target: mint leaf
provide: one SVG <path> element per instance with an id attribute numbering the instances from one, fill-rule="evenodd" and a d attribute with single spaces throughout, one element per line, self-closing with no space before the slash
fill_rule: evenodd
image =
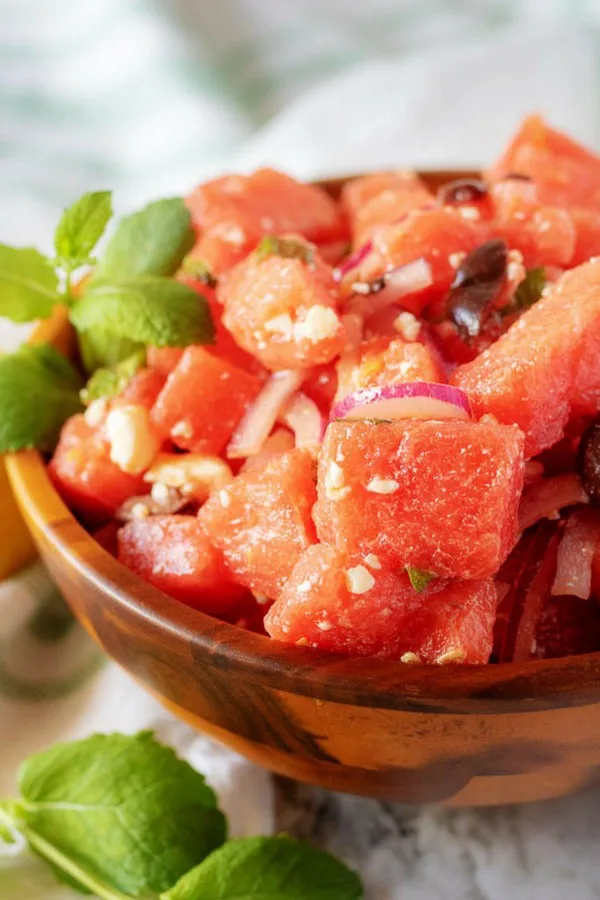
<path id="1" fill-rule="evenodd" d="M 413 588 L 417 593 L 421 593 L 425 591 L 430 583 L 438 577 L 437 574 L 430 571 L 420 569 L 411 565 L 406 565 L 405 570 L 409 578 L 411 584 Z"/>
<path id="2" fill-rule="evenodd" d="M 112 215 L 111 191 L 100 191 L 85 194 L 63 212 L 55 233 L 54 240 L 57 263 L 69 272 L 91 262 L 91 254 L 103 233 Z"/>
<path id="3" fill-rule="evenodd" d="M 161 900 L 359 900 L 365 895 L 359 877 L 336 858 L 309 845 L 284 835 L 274 837 L 260 837 L 231 841 L 213 853 L 201 864 L 182 878 L 173 888 L 162 895 Z"/>
<path id="4" fill-rule="evenodd" d="M 144 276 L 110 283 L 93 283 L 70 311 L 71 321 L 79 331 L 89 331 L 99 328 L 130 340 L 159 347 L 211 343 L 214 339 L 214 329 L 207 301 L 189 286 L 169 278 L 154 276 Z"/>
<path id="5" fill-rule="evenodd" d="M 34 346 L 25 346 L 15 353 L 0 358 L 0 453 L 11 452 L 34 447 L 44 450 L 51 450 L 54 446 L 61 428 L 67 418 L 80 410 L 79 392 L 81 385 L 79 377 L 67 360 L 49 344 Z"/>
<path id="6" fill-rule="evenodd" d="M 546 284 L 546 276 L 544 267 L 535 267 L 527 270 L 525 277 L 518 286 L 515 292 L 513 304 L 514 309 L 519 310 L 525 310 L 529 308 L 541 298 L 542 292 Z"/>
<path id="7" fill-rule="evenodd" d="M 96 735 L 81 741 L 57 745 L 28 759 L 21 769 L 19 781 L 22 797 L 19 828 L 37 853 L 78 883 L 102 897 L 141 896 L 166 890 L 226 839 L 225 819 L 217 807 L 214 792 L 206 785 L 204 778 L 170 749 L 158 743 L 150 732 L 133 735 Z"/>
<path id="8" fill-rule="evenodd" d="M 134 374 L 144 365 L 146 357 L 145 349 L 141 348 L 121 362 L 111 367 L 100 368 L 95 371 L 80 394 L 82 402 L 86 405 L 103 396 L 112 396 L 120 393 L 125 387 Z"/>
<path id="9" fill-rule="evenodd" d="M 140 211 L 122 219 L 104 251 L 93 275 L 93 281 L 123 279 L 145 275 L 166 275 L 173 274 L 194 244 L 196 239 L 188 210 L 180 197 L 155 201 Z"/>
<path id="10" fill-rule="evenodd" d="M 0 243 L 0 316 L 6 317 L 15 322 L 26 322 L 49 317 L 55 304 L 59 301 L 58 293 L 58 278 L 49 260 L 33 248 L 16 248 Z"/>
<path id="11" fill-rule="evenodd" d="M 93 331 L 78 332 L 78 342 L 80 355 L 84 370 L 89 374 L 102 367 L 111 367 L 125 360 L 138 350 L 145 348 L 139 343 L 119 336 L 102 328 L 94 328 Z"/>
<path id="12" fill-rule="evenodd" d="M 302 241 L 290 238 L 279 238 L 273 235 L 266 235 L 260 242 L 255 251 L 256 257 L 261 260 L 273 255 L 288 258 L 299 259 L 309 265 L 314 264 L 314 247 L 308 246 Z"/>

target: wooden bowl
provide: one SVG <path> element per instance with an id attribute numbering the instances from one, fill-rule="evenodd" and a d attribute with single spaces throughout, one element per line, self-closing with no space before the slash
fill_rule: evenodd
<path id="1" fill-rule="evenodd" d="M 7 459 L 11 482 L 44 561 L 77 617 L 103 649 L 177 716 L 263 766 L 289 777 L 335 790 L 405 802 L 468 805 L 514 803 L 556 797 L 596 781 L 600 770 L 600 654 L 515 664 L 463 667 L 416 667 L 375 659 L 342 659 L 307 648 L 287 646 L 222 623 L 177 602 L 138 578 L 101 548 L 76 521 L 50 483 L 41 456 L 35 452 L 24 452 Z M 51 340 L 65 348 L 69 333 L 63 312 L 39 327 L 34 340 Z M 458 173 L 436 173 L 426 177 L 436 185 Z M 339 189 L 340 181 L 326 183 L 332 194 Z"/>

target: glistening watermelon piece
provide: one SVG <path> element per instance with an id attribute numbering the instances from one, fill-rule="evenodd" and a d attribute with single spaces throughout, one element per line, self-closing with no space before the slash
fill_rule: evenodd
<path id="1" fill-rule="evenodd" d="M 504 426 L 487 417 L 478 423 L 466 420 L 404 420 L 395 422 L 343 421 L 330 424 L 323 444 L 319 468 L 318 501 L 313 512 L 319 537 L 349 556 L 376 554 L 385 568 L 401 568 L 407 564 L 448 578 L 483 579 L 495 573 L 518 538 L 517 511 L 523 484 L 523 436 L 517 427 Z"/>
<path id="2" fill-rule="evenodd" d="M 380 570 L 372 558 L 349 562 L 343 555 L 328 545 L 320 544 L 308 548 L 296 565 L 282 593 L 266 617 L 265 626 L 269 634 L 277 640 L 355 656 L 375 656 L 411 662 L 436 663 L 487 663 L 492 648 L 492 632 L 496 606 L 496 592 L 492 581 L 450 582 L 439 580 L 432 582 L 423 593 L 417 594 L 404 572 Z"/>

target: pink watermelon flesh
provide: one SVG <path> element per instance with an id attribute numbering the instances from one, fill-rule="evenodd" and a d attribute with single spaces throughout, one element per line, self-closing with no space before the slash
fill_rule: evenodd
<path id="1" fill-rule="evenodd" d="M 408 420 L 395 422 L 347 421 L 332 423 L 327 430 L 319 465 L 318 498 L 314 513 L 319 538 L 351 557 L 375 553 L 385 568 L 400 568 L 409 565 L 450 578 L 479 579 L 494 575 L 516 541 L 518 532 L 517 511 L 523 484 L 523 437 L 516 426 L 504 426 L 488 418 L 478 422 L 459 420 L 434 421 Z"/>
<path id="2" fill-rule="evenodd" d="M 359 562 L 349 563 L 342 554 L 324 543 L 308 548 L 296 565 L 282 593 L 266 617 L 265 625 L 270 636 L 278 640 L 356 656 L 375 656 L 400 660 L 406 654 L 411 654 L 405 661 L 431 663 L 487 663 L 492 647 L 492 635 L 496 604 L 496 592 L 492 581 L 451 582 L 435 579 L 423 593 L 416 593 L 405 573 L 370 569 Z M 350 591 L 347 572 L 357 566 L 372 575 L 373 586 L 360 595 Z"/>

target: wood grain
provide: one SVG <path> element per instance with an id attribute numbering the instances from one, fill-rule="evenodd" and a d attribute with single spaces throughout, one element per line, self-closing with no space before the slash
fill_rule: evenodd
<path id="1" fill-rule="evenodd" d="M 7 466 L 15 493 L 48 568 L 80 621 L 106 652 L 180 717 L 264 766 L 285 775 L 333 789 L 414 803 L 487 804 L 554 798 L 600 778 L 600 654 L 518 664 L 465 667 L 408 667 L 390 661 L 338 658 L 307 648 L 290 647 L 217 621 L 170 598 L 138 578 L 104 551 L 74 518 L 50 484 L 41 456 L 33 451 L 8 457 Z M 64 312 L 38 327 L 35 340 L 60 341 L 65 349 L 69 337 Z M 428 180 L 436 185 L 461 173 L 433 173 Z M 335 194 L 343 180 L 326 183 Z"/>

